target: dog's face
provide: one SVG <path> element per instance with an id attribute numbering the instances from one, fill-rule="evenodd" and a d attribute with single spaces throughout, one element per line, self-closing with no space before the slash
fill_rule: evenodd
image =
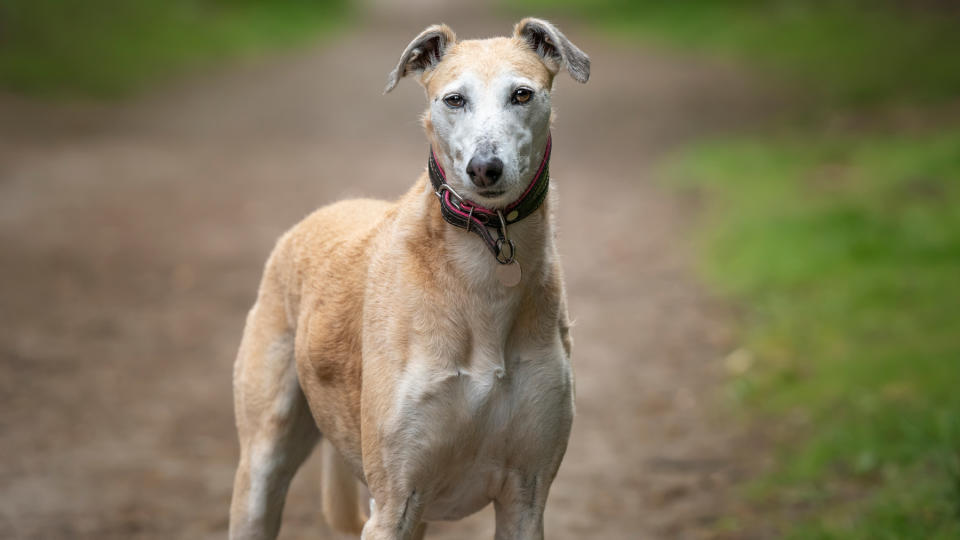
<path id="1" fill-rule="evenodd" d="M 398 66 L 390 75 L 387 91 L 393 88 L 400 77 L 416 72 L 427 93 L 429 106 L 424 116 L 424 124 L 431 144 L 446 173 L 447 182 L 464 197 L 489 208 L 502 208 L 521 196 L 539 167 L 545 151 L 552 113 L 550 97 L 554 76 L 564 66 L 577 81 L 585 82 L 589 76 L 589 58 L 546 21 L 526 18 L 516 26 L 513 37 L 457 42 L 453 32 L 445 25 L 430 27 L 413 40 L 401 56 Z"/>
<path id="2" fill-rule="evenodd" d="M 544 151 L 551 116 L 550 89 L 553 77 L 536 54 L 517 39 L 501 38 L 481 41 L 468 41 L 455 45 L 426 79 L 429 108 L 423 120 L 437 156 L 443 155 L 447 179 L 456 190 L 469 199 L 488 207 L 502 207 L 519 197 L 535 172 Z"/>

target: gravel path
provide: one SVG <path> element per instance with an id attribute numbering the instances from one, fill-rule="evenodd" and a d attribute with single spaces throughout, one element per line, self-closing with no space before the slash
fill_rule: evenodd
<path id="1" fill-rule="evenodd" d="M 509 33 L 512 23 L 473 8 L 445 9 L 420 0 L 401 8 L 379 4 L 355 26 L 312 50 L 231 66 L 124 103 L 49 105 L 0 95 L 0 452 L 0 538 L 224 538 L 236 447 L 232 416 L 231 364 L 264 261 L 276 237 L 313 208 L 346 196 L 397 197 L 425 167 L 426 146 L 418 122 L 423 92 L 409 80 L 387 97 L 380 94 L 386 74 L 409 39 L 431 22 L 446 21 L 464 38 Z M 723 507 L 726 490 L 745 465 L 736 458 L 737 435 L 717 412 L 721 357 L 730 346 L 728 316 L 693 280 L 687 232 L 695 209 L 659 189 L 651 178 L 664 153 L 693 137 L 747 127 L 770 109 L 743 76 L 726 68 L 605 41 L 581 25 L 561 21 L 562 28 L 594 59 L 591 82 L 583 87 L 564 76 L 558 81 L 552 171 L 560 193 L 560 235 L 575 331 L 578 408 L 572 439 L 546 512 L 550 539 L 701 538 Z M 318 464 L 313 457 L 293 482 L 281 538 L 334 538 L 320 522 Z M 461 522 L 431 526 L 428 538 L 492 538 L 492 512 L 486 511 Z"/>

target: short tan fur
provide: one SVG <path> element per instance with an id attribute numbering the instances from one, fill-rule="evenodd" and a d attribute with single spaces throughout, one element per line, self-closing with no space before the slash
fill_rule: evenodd
<path id="1" fill-rule="evenodd" d="M 546 497 L 565 450 L 574 412 L 569 321 L 551 208 L 555 203 L 553 193 L 536 212 L 510 227 L 524 274 L 519 286 L 506 287 L 496 280 L 494 259 L 478 236 L 446 223 L 426 173 L 398 201 L 348 200 L 319 209 L 282 236 L 268 259 L 256 301 L 249 314 L 234 369 L 235 412 L 241 450 L 230 513 L 231 539 L 276 538 L 290 478 L 323 437 L 324 512 L 331 525 L 369 540 L 422 538 L 427 521 L 457 519 L 495 503 L 498 538 L 542 538 Z M 521 76 L 549 96 L 555 74 L 564 66 L 579 80 L 589 74 L 589 60 L 548 22 L 527 18 L 518 24 L 513 37 L 459 42 L 447 26 L 428 27 L 404 52 L 387 90 L 406 74 L 417 74 L 431 103 L 439 103 L 440 92 L 468 74 L 485 89 L 501 76 Z M 445 168 L 455 166 L 453 146 L 434 129 L 429 108 L 423 125 Z M 534 121 L 528 161 L 543 157 L 546 133 Z M 359 512 L 358 481 L 366 484 L 373 499 L 369 518 Z"/>

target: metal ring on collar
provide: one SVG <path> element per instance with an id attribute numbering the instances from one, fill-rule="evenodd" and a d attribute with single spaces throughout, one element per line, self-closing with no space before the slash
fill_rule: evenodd
<path id="1" fill-rule="evenodd" d="M 507 224 L 502 212 L 503 211 L 497 210 L 497 214 L 501 226 L 499 230 L 500 236 L 496 242 L 496 252 L 495 256 L 498 262 L 505 265 L 510 264 L 515 260 L 516 252 L 516 248 L 514 242 L 509 238 Z M 510 246 L 510 253 L 508 257 L 503 257 L 503 247 L 504 241 Z"/>
<path id="2" fill-rule="evenodd" d="M 505 265 L 513 263 L 515 259 L 516 249 L 513 240 L 506 238 L 498 238 L 495 245 L 497 252 L 495 256 L 498 263 Z M 505 256 L 503 248 L 505 241 L 508 246 L 509 244 L 510 252 L 509 256 Z"/>
<path id="3" fill-rule="evenodd" d="M 458 205 L 464 201 L 463 197 L 447 183 L 442 183 L 435 192 L 438 198 L 443 199 L 443 190 L 449 191 L 452 196 L 457 200 Z"/>

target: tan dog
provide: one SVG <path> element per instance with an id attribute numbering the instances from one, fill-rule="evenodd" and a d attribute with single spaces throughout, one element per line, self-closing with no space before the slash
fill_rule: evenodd
<path id="1" fill-rule="evenodd" d="M 581 83 L 589 77 L 589 58 L 546 21 L 526 19 L 517 24 L 513 37 L 459 42 L 446 25 L 429 27 L 409 44 L 388 81 L 387 92 L 405 75 L 417 75 L 430 103 L 423 122 L 432 148 L 428 170 L 397 203 L 368 200 L 343 201 L 318 210 L 281 237 L 267 263 L 257 299 L 249 314 L 234 370 L 235 408 L 241 451 L 231 506 L 230 538 L 275 538 L 289 482 L 322 433 L 324 439 L 323 506 L 329 524 L 371 540 L 422 538 L 426 521 L 459 519 L 495 502 L 497 538 L 542 538 L 546 496 L 565 452 L 574 410 L 568 315 L 548 196 L 551 109 L 550 96 L 554 76 L 564 67 Z M 370 518 L 364 523 L 358 504 L 358 480 L 366 483 L 372 496 Z"/>

